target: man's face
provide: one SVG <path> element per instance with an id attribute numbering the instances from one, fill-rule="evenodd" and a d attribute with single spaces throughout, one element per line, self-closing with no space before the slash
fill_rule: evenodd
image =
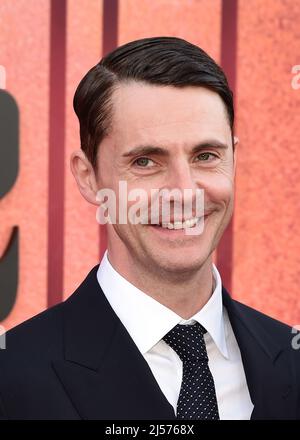
<path id="1" fill-rule="evenodd" d="M 98 158 L 98 188 L 112 188 L 118 196 L 119 181 L 127 181 L 128 193 L 133 189 L 144 189 L 149 196 L 152 189 L 191 189 L 195 195 L 196 189 L 204 189 L 204 231 L 199 235 L 187 235 L 184 229 L 172 229 L 146 224 L 120 224 L 108 225 L 108 243 L 114 254 L 134 261 L 151 271 L 185 272 L 199 269 L 215 249 L 232 214 L 233 202 L 235 158 L 233 152 L 231 131 L 224 104 L 218 94 L 201 87 L 191 87 L 177 88 L 169 86 L 164 87 L 134 82 L 127 84 L 123 84 L 112 94 L 113 109 L 112 132 L 100 144 Z M 128 201 L 128 207 L 134 203 Z"/>

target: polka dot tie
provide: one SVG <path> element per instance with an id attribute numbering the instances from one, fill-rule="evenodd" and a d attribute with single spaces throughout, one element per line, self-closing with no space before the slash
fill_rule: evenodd
<path id="1" fill-rule="evenodd" d="M 163 338 L 178 355 L 183 363 L 183 375 L 179 398 L 177 404 L 177 419 L 219 420 L 219 416 L 214 381 L 208 365 L 208 359 L 204 337 L 206 330 L 202 325 L 196 322 L 194 325 L 177 325 Z"/>

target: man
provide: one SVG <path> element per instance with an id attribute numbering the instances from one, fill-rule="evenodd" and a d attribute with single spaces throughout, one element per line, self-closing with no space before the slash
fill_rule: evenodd
<path id="1" fill-rule="evenodd" d="M 119 47 L 89 71 L 78 86 L 74 99 L 74 108 L 80 123 L 81 149 L 71 155 L 71 168 L 81 193 L 87 201 L 105 209 L 104 197 L 99 196 L 99 190 L 108 189 L 115 193 L 116 207 L 124 206 L 124 197 L 121 193 L 120 182 L 126 183 L 128 192 L 143 191 L 142 207 L 147 202 L 147 214 L 152 206 L 151 190 L 177 189 L 184 195 L 180 203 L 192 206 L 191 214 L 178 216 L 174 199 L 170 200 L 170 219 L 164 220 L 159 204 L 159 214 L 155 222 L 120 221 L 120 212 L 107 224 L 108 248 L 100 265 L 93 268 L 76 291 L 68 300 L 13 329 L 7 336 L 7 348 L 0 353 L 1 417 L 15 419 L 211 419 L 296 419 L 300 417 L 299 392 L 300 353 L 292 348 L 292 335 L 289 327 L 231 299 L 212 260 L 212 255 L 232 215 L 237 141 L 233 131 L 234 116 L 232 95 L 222 70 L 203 50 L 181 39 L 165 37 L 138 40 Z M 203 191 L 202 215 L 195 211 L 199 190 Z M 127 214 L 133 206 L 133 198 L 128 197 Z"/>

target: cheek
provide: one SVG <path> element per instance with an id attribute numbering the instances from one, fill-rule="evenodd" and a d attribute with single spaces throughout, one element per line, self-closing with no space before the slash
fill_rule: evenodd
<path id="1" fill-rule="evenodd" d="M 143 188 L 139 188 L 128 185 L 126 181 L 120 183 L 120 185 L 116 192 L 116 196 L 117 216 L 118 220 L 122 223 L 126 223 L 127 227 L 131 227 L 135 228 L 137 224 L 142 223 L 148 222 L 149 218 L 149 209 L 151 205 L 150 202 L 151 198 L 149 193 Z"/>
<path id="2" fill-rule="evenodd" d="M 207 202 L 209 202 L 226 206 L 231 203 L 234 196 L 234 183 L 232 178 L 224 174 L 217 174 L 209 178 L 206 182 L 204 189 L 204 195 Z"/>

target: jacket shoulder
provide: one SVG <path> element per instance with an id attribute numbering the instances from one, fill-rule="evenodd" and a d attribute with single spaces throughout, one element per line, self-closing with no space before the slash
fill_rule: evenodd
<path id="1" fill-rule="evenodd" d="M 235 315 L 239 317 L 245 317 L 248 323 L 253 323 L 253 327 L 271 336 L 273 340 L 283 346 L 290 348 L 292 345 L 292 339 L 297 332 L 293 327 L 258 310 L 254 308 L 244 304 L 236 300 L 232 300 L 234 304 Z M 298 351 L 300 355 L 300 350 L 298 350 Z M 300 349 L 300 343 L 299 346 Z"/>
<path id="2" fill-rule="evenodd" d="M 46 310 L 27 320 L 6 332 L 5 337 L 5 348 L 0 351 L 0 368 L 16 366 L 20 367 L 25 364 L 27 360 L 32 363 L 39 360 L 44 356 L 49 356 L 58 350 L 62 344 L 60 341 L 62 338 L 62 314 L 65 303 L 61 303 Z"/>

